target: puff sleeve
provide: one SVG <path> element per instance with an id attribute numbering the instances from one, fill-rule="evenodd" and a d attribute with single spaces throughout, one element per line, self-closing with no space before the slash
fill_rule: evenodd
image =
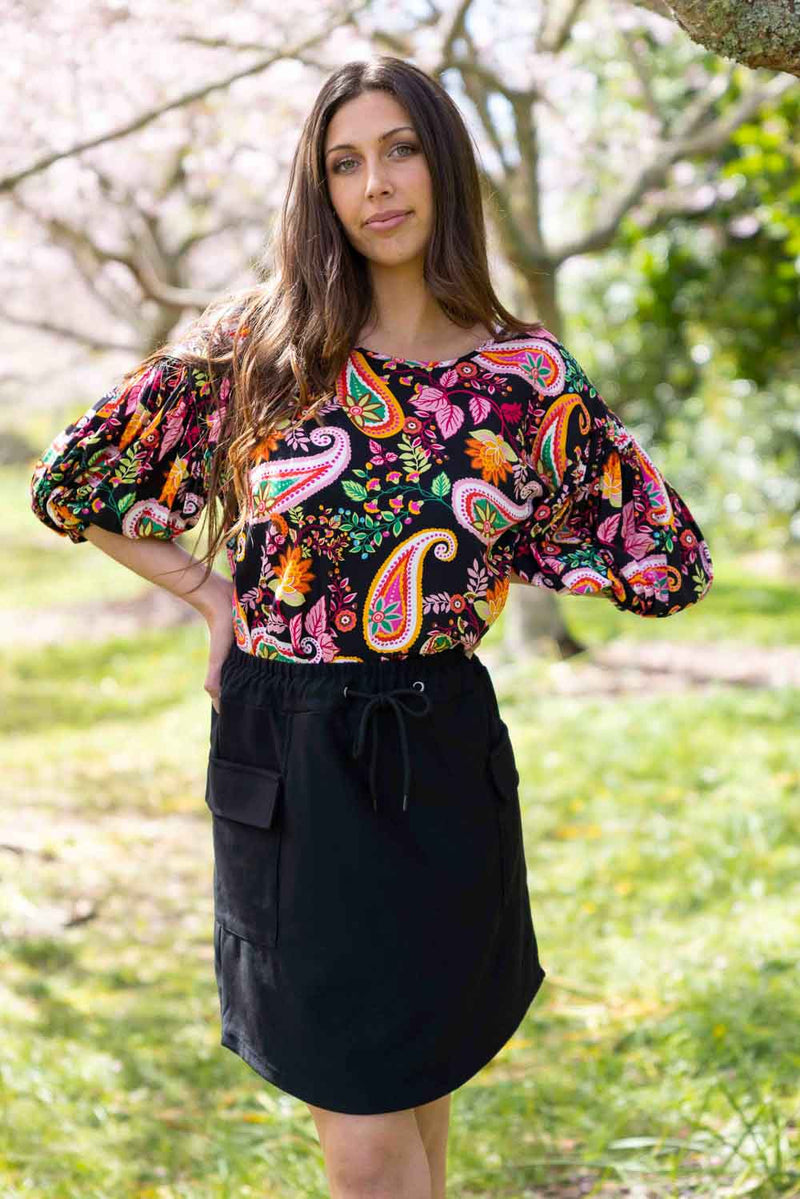
<path id="1" fill-rule="evenodd" d="M 87 540 L 83 532 L 90 523 L 131 538 L 148 536 L 170 541 L 196 524 L 206 503 L 206 483 L 211 458 L 219 436 L 221 412 L 215 411 L 208 374 L 176 357 L 165 356 L 135 372 L 133 378 L 118 383 L 56 437 L 35 463 L 29 487 L 32 512 L 48 527 L 77 543 Z M 223 382 L 219 400 L 226 395 Z"/>
<path id="2" fill-rule="evenodd" d="M 559 592 L 607 597 L 618 609 L 644 617 L 667 617 L 699 601 L 707 592 L 714 576 L 707 542 L 686 503 L 660 472 L 642 446 L 603 399 L 569 351 L 552 335 L 539 341 L 529 403 L 521 425 L 524 455 L 542 485 L 530 516 L 520 524 L 514 543 L 512 569 L 523 581 Z"/>

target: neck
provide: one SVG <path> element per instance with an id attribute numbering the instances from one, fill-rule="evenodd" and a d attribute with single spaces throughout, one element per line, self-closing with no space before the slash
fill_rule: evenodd
<path id="1" fill-rule="evenodd" d="M 370 270 L 373 294 L 373 312 L 361 331 L 358 342 L 370 348 L 381 349 L 385 347 L 399 356 L 414 357 L 413 351 L 426 348 L 434 351 L 430 356 L 435 357 L 437 348 L 460 334 L 462 338 L 469 332 L 454 325 L 445 314 L 424 281 L 421 262 L 416 260 L 393 267 L 372 263 Z"/>

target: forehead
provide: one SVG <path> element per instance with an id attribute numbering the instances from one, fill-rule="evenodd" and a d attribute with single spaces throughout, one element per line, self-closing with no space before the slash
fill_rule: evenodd
<path id="1" fill-rule="evenodd" d="M 336 111 L 327 128 L 325 142 L 325 151 L 341 143 L 351 146 L 373 142 L 377 143 L 382 135 L 399 126 L 410 126 L 413 130 L 413 124 L 407 111 L 397 99 L 386 92 L 373 90 L 347 101 Z"/>

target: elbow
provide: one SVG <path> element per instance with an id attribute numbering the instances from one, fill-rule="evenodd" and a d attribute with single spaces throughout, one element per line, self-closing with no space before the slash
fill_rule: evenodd
<path id="1" fill-rule="evenodd" d="M 626 564 L 620 572 L 614 598 L 619 607 L 646 618 L 667 618 L 695 605 L 707 595 L 713 580 L 713 566 L 704 542 L 701 551 L 697 549 L 673 562 L 664 555 L 656 555 Z"/>
<path id="2" fill-rule="evenodd" d="M 77 517 L 69 503 L 67 489 L 60 485 L 55 485 L 44 470 L 34 473 L 29 486 L 29 499 L 31 512 L 43 525 L 62 537 L 77 543 L 87 540 L 83 535 L 84 521 Z"/>

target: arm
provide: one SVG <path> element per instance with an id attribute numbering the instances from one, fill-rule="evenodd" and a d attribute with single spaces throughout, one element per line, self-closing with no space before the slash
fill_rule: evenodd
<path id="1" fill-rule="evenodd" d="M 220 670 L 233 640 L 232 605 L 233 584 L 219 573 L 213 571 L 203 583 L 204 566 L 184 549 L 173 542 L 150 537 L 129 538 L 90 523 L 82 532 L 85 537 L 105 553 L 139 575 L 185 601 L 205 618 L 210 634 L 210 652 L 204 688 L 211 696 L 214 707 L 218 712 L 219 680 Z"/>
<path id="2" fill-rule="evenodd" d="M 35 464 L 30 485 L 31 506 L 35 516 L 55 532 L 77 543 L 89 540 L 115 560 L 186 601 L 205 617 L 212 637 L 205 687 L 214 702 L 218 696 L 220 668 L 233 639 L 232 584 L 214 571 L 201 583 L 206 571 L 203 565 L 173 541 L 198 522 L 207 500 L 207 473 L 220 433 L 223 409 L 214 404 L 206 373 L 168 354 L 154 362 L 146 360 L 132 377 L 118 383 L 56 437 Z"/>
<path id="3" fill-rule="evenodd" d="M 607 598 L 619 609 L 644 617 L 668 617 L 700 601 L 708 591 L 713 578 L 713 565 L 704 535 L 682 497 L 667 481 L 641 445 L 604 400 L 564 344 L 550 338 L 534 340 L 532 386 L 523 409 L 523 443 L 528 461 L 545 488 L 529 518 L 518 526 L 512 564 L 515 577 L 558 593 Z"/>

